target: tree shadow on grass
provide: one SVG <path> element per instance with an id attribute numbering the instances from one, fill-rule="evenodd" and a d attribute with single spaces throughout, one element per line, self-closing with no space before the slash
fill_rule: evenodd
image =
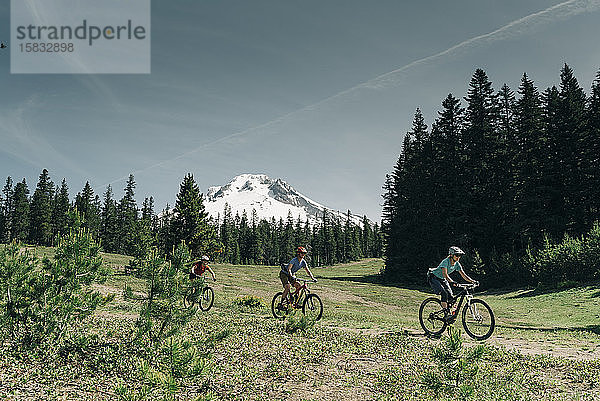
<path id="1" fill-rule="evenodd" d="M 387 287 L 401 288 L 405 289 L 418 290 L 426 293 L 429 287 L 422 286 L 414 284 L 399 283 L 389 282 L 384 281 L 380 275 L 376 274 L 371 275 L 361 276 L 344 276 L 322 277 L 324 279 L 347 282 L 363 283 L 370 284 L 375 284 Z"/>
<path id="2" fill-rule="evenodd" d="M 600 324 L 594 325 L 589 325 L 581 327 L 544 327 L 526 326 L 522 326 L 506 324 L 497 324 L 496 327 L 499 327 L 513 329 L 528 331 L 553 332 L 569 331 L 578 332 L 591 332 L 595 334 L 600 335 Z"/>

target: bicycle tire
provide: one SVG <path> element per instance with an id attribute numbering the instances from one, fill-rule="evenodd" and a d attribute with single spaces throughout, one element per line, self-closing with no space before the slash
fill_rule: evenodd
<path id="1" fill-rule="evenodd" d="M 273 316 L 277 319 L 284 319 L 287 313 L 288 312 L 277 307 L 281 304 L 283 292 L 279 292 L 277 293 L 276 293 L 272 300 L 271 308 Z"/>
<path id="2" fill-rule="evenodd" d="M 448 324 L 444 318 L 444 310 L 439 299 L 431 296 L 423 301 L 419 309 L 419 322 L 426 335 L 431 336 L 440 336 L 446 328 Z"/>
<path id="3" fill-rule="evenodd" d="M 203 288 L 199 298 L 198 299 L 199 305 L 201 310 L 204 311 L 208 311 L 212 307 L 214 300 L 214 292 L 212 288 L 207 286 Z"/>
<path id="4" fill-rule="evenodd" d="M 323 306 L 322 301 L 318 295 L 314 294 L 308 294 L 305 300 L 304 299 L 302 310 L 304 315 L 314 318 L 315 322 L 321 319 L 323 311 Z"/>
<path id="5" fill-rule="evenodd" d="M 484 301 L 480 299 L 472 299 L 469 305 L 465 305 L 462 312 L 463 327 L 468 335 L 474 339 L 479 340 L 485 340 L 491 336 L 495 327 L 495 320 L 493 312 L 490 306 Z"/>
<path id="6" fill-rule="evenodd" d="M 183 300 L 183 304 L 186 309 L 190 309 L 194 306 L 198 299 L 197 300 L 196 288 L 191 287 L 184 293 Z"/>

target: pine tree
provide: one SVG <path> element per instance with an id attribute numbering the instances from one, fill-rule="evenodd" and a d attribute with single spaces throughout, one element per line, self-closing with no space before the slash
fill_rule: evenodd
<path id="1" fill-rule="evenodd" d="M 585 154 L 585 138 L 586 96 L 573 74 L 573 70 L 566 63 L 561 71 L 561 80 L 559 98 L 559 118 L 558 125 L 560 137 L 559 159 L 562 163 L 562 180 L 564 189 L 565 211 L 567 218 L 567 232 L 576 235 L 582 234 L 586 231 L 585 208 L 583 204 L 583 199 L 585 192 L 582 166 L 584 162 L 583 158 Z"/>
<path id="2" fill-rule="evenodd" d="M 104 194 L 104 199 L 101 211 L 100 238 L 103 249 L 107 252 L 115 252 L 119 251 L 119 218 L 116 201 L 113 198 L 113 193 L 112 188 L 109 184 Z"/>
<path id="3" fill-rule="evenodd" d="M 55 238 L 58 235 L 66 235 L 69 230 L 69 213 L 71 208 L 68 191 L 68 187 L 65 179 L 63 179 L 60 187 L 56 192 L 53 204 L 52 219 L 52 233 Z"/>
<path id="4" fill-rule="evenodd" d="M 15 240 L 24 242 L 28 238 L 30 222 L 29 213 L 30 208 L 29 201 L 29 190 L 25 178 L 22 181 L 17 183 L 14 188 L 12 200 L 12 208 L 10 216 L 11 228 L 11 240 Z"/>
<path id="5" fill-rule="evenodd" d="M 5 185 L 2 191 L 0 206 L 0 243 L 9 243 L 11 236 L 11 216 L 13 205 L 13 182 L 11 176 L 7 177 Z"/>
<path id="6" fill-rule="evenodd" d="M 508 233 L 503 230 L 504 226 L 505 212 L 502 201 L 504 197 L 502 183 L 505 182 L 504 178 L 509 172 L 506 168 L 504 147 L 506 146 L 499 132 L 499 110 L 498 99 L 486 74 L 483 70 L 477 69 L 470 82 L 467 96 L 466 123 L 464 131 L 464 147 L 465 187 L 460 189 L 465 193 L 463 211 L 470 234 L 469 242 L 474 248 L 479 249 L 485 254 L 489 254 L 493 248 L 507 249 L 510 241 Z"/>
<path id="7" fill-rule="evenodd" d="M 118 210 L 118 215 L 119 225 L 118 223 L 119 252 L 129 255 L 135 254 L 137 250 L 135 240 L 138 227 L 138 210 L 135 198 L 135 189 L 136 185 L 133 175 L 130 175 L 124 190 L 124 196 L 119 202 L 117 212 Z"/>
<path id="8" fill-rule="evenodd" d="M 82 191 L 76 195 L 75 203 L 75 207 L 81 218 L 82 222 L 82 228 L 87 229 L 94 239 L 98 239 L 99 235 L 101 221 L 100 212 L 100 203 L 99 199 L 95 194 L 89 182 L 86 183 Z"/>
<path id="9" fill-rule="evenodd" d="M 33 195 L 30 206 L 30 219 L 29 242 L 34 244 L 50 246 L 52 242 L 52 218 L 54 191 L 54 185 L 48 174 L 48 170 L 44 169 L 40 175 L 38 183 Z"/>
<path id="10" fill-rule="evenodd" d="M 517 248 L 523 250 L 531 243 L 540 244 L 544 225 L 545 201 L 542 191 L 541 176 L 547 156 L 546 141 L 544 137 L 542 101 L 532 80 L 523 74 L 519 91 L 520 97 L 516 104 L 515 115 L 515 138 L 511 142 L 514 156 L 510 162 L 513 167 L 513 184 L 515 204 L 514 226 L 513 230 L 515 237 L 521 241 Z"/>
<path id="11" fill-rule="evenodd" d="M 586 221 L 588 223 L 600 220 L 600 71 L 597 72 L 596 78 L 592 85 L 592 90 L 589 98 L 587 112 L 587 130 L 585 158 L 583 166 L 584 170 L 585 188 L 587 188 L 584 195 L 585 201 L 588 206 L 587 217 Z"/>
<path id="12" fill-rule="evenodd" d="M 206 253 L 213 253 L 218 247 L 214 230 L 208 225 L 207 218 L 203 203 L 203 197 L 194 179 L 192 174 L 187 174 L 181 184 L 174 210 L 174 217 L 172 223 L 172 227 L 173 237 L 177 243 L 184 241 L 189 247 L 193 255 L 197 256 Z"/>

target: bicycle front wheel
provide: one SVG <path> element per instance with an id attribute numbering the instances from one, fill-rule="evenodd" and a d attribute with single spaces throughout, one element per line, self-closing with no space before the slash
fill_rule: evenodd
<path id="1" fill-rule="evenodd" d="M 441 335 L 447 326 L 447 323 L 444 318 L 445 317 L 444 310 L 442 307 L 441 302 L 438 298 L 431 297 L 424 300 L 421 305 L 419 311 L 419 320 L 422 328 L 428 336 L 437 336 Z"/>
<path id="2" fill-rule="evenodd" d="M 212 288 L 210 287 L 204 287 L 200 296 L 198 300 L 199 302 L 200 309 L 204 311 L 208 311 L 212 306 L 214 301 L 214 292 Z"/>
<path id="3" fill-rule="evenodd" d="M 282 298 L 283 292 L 277 292 L 273 298 L 271 308 L 273 316 L 278 319 L 284 319 L 287 313 L 287 304 L 286 306 L 282 305 Z"/>
<path id="4" fill-rule="evenodd" d="M 490 306 L 482 300 L 478 299 L 472 299 L 463 309 L 462 314 L 463 326 L 467 334 L 471 337 L 477 340 L 484 340 L 490 337 L 494 330 L 495 326 L 495 320 L 493 312 Z"/>
<path id="5" fill-rule="evenodd" d="M 308 294 L 303 304 L 302 310 L 305 315 L 317 321 L 322 317 L 323 309 L 323 305 L 320 297 L 315 294 Z"/>

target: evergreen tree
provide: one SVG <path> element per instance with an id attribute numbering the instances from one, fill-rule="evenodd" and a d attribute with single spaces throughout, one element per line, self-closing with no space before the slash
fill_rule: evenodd
<path id="1" fill-rule="evenodd" d="M 215 231 L 208 225 L 207 216 L 203 203 L 203 197 L 194 179 L 192 174 L 187 174 L 180 186 L 180 190 L 177 196 L 172 224 L 173 237 L 177 242 L 184 241 L 189 247 L 193 255 L 197 256 L 206 253 L 211 253 L 218 249 Z"/>
<path id="2" fill-rule="evenodd" d="M 588 104 L 587 115 L 587 133 L 585 151 L 584 155 L 585 159 L 583 166 L 585 179 L 585 186 L 586 190 L 584 194 L 585 202 L 588 207 L 587 212 L 587 222 L 600 221 L 600 71 L 597 72 L 596 78 L 592 85 L 592 89 Z"/>
<path id="3" fill-rule="evenodd" d="M 55 238 L 58 235 L 67 235 L 69 228 L 69 213 L 71 208 L 68 191 L 68 187 L 65 179 L 63 179 L 60 187 L 56 192 L 53 204 L 52 219 L 52 233 Z"/>
<path id="4" fill-rule="evenodd" d="M 124 190 L 124 197 L 119 201 L 118 208 L 118 215 L 119 225 L 118 223 L 119 252 L 129 255 L 134 255 L 137 250 L 137 244 L 135 243 L 136 233 L 138 226 L 138 210 L 135 198 L 135 189 L 136 185 L 133 175 L 129 175 L 128 181 Z"/>
<path id="5" fill-rule="evenodd" d="M 101 212 L 100 236 L 103 249 L 107 252 L 119 252 L 119 216 L 116 202 L 113 198 L 113 193 L 112 188 L 109 184 L 104 194 L 104 199 Z"/>
<path id="6" fill-rule="evenodd" d="M 29 242 L 33 244 L 46 245 L 51 245 L 52 241 L 52 218 L 54 191 L 54 185 L 50 178 L 45 168 L 40 175 L 39 180 L 31 201 L 30 210 L 30 219 Z"/>
<path id="7" fill-rule="evenodd" d="M 95 194 L 89 182 L 86 183 L 82 191 L 76 195 L 75 203 L 75 207 L 81 218 L 82 228 L 87 229 L 95 240 L 99 237 L 100 225 L 101 221 L 99 199 Z"/>
<path id="8" fill-rule="evenodd" d="M 558 126 L 560 134 L 559 153 L 559 159 L 562 164 L 562 181 L 564 190 L 565 210 L 567 221 L 567 231 L 572 234 L 579 235 L 586 231 L 585 212 L 583 201 L 585 192 L 582 166 L 584 162 L 585 148 L 586 96 L 573 74 L 573 70 L 566 63 L 561 71 L 561 80 L 559 98 L 559 115 Z"/>
<path id="9" fill-rule="evenodd" d="M 515 113 L 515 138 L 511 142 L 514 157 L 510 160 L 514 170 L 513 179 L 513 184 L 515 204 L 514 226 L 512 230 L 515 234 L 516 239 L 520 239 L 521 243 L 517 245 L 520 250 L 525 249 L 529 243 L 539 244 L 542 239 L 542 232 L 544 225 L 545 203 L 547 202 L 542 195 L 542 176 L 543 166 L 547 157 L 546 139 L 544 135 L 542 102 L 533 81 L 523 74 L 519 91 L 520 97 L 516 104 Z"/>
<path id="10" fill-rule="evenodd" d="M 12 209 L 10 214 L 11 230 L 11 240 L 15 240 L 23 242 L 28 238 L 30 222 L 29 213 L 30 209 L 29 200 L 29 190 L 25 178 L 22 181 L 17 183 L 14 188 L 12 202 Z"/>
<path id="11" fill-rule="evenodd" d="M 0 205 L 0 243 L 9 243 L 11 236 L 11 216 L 13 205 L 13 182 L 11 177 L 9 176 L 6 180 L 5 186 L 3 187 L 2 194 L 0 197 L 1 200 Z"/>

